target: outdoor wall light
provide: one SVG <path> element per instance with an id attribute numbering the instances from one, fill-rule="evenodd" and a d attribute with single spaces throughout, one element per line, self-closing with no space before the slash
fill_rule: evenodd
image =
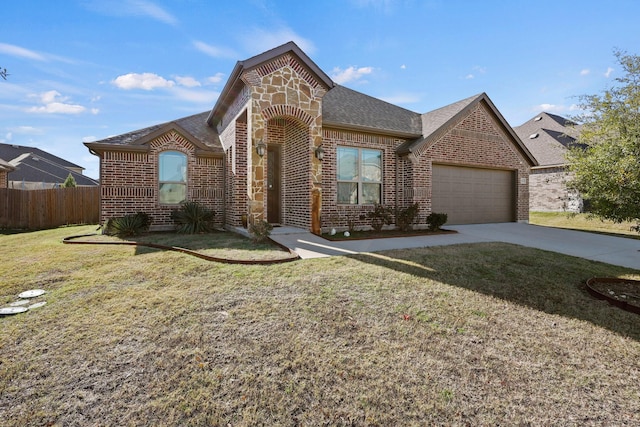
<path id="1" fill-rule="evenodd" d="M 266 145 L 261 138 L 258 143 L 256 145 L 256 150 L 257 154 L 261 157 L 263 157 L 266 151 Z"/>
<path id="2" fill-rule="evenodd" d="M 321 147 L 323 146 L 318 146 L 315 151 L 315 155 L 318 160 L 322 161 L 324 156 L 324 149 Z"/>

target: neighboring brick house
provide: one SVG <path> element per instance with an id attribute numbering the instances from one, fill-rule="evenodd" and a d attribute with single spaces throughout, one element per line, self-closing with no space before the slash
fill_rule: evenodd
<path id="1" fill-rule="evenodd" d="M 567 186 L 567 182 L 571 179 L 571 175 L 567 168 L 565 156 L 569 148 L 581 145 L 576 142 L 580 131 L 580 126 L 574 122 L 558 115 L 543 112 L 517 127 L 514 130 L 540 165 L 531 168 L 530 185 L 530 210 L 545 212 L 583 212 L 583 200 L 575 190 L 570 190 Z"/>
<path id="2" fill-rule="evenodd" d="M 231 228 L 242 227 L 244 217 L 250 222 L 265 219 L 272 223 L 302 228 L 317 232 L 331 228 L 345 229 L 350 222 L 364 228 L 371 224 L 365 215 L 378 203 L 401 208 L 419 202 L 421 223 L 431 211 L 447 212 L 450 223 L 529 221 L 529 169 L 537 163 L 485 93 L 480 94 L 426 114 L 416 113 L 336 84 L 296 45 L 291 42 L 237 63 L 212 111 L 84 145 L 99 157 L 102 192 L 101 220 L 140 211 L 150 213 L 155 229 L 172 227 L 170 213 L 184 199 L 203 203 L 215 211 L 218 224 Z"/>

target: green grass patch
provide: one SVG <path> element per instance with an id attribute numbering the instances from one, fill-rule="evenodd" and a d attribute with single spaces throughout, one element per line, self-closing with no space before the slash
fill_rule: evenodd
<path id="1" fill-rule="evenodd" d="M 640 393 L 638 387 L 640 351 L 639 317 L 590 297 L 583 282 L 593 276 L 640 278 L 638 271 L 513 245 L 493 243 L 416 249 L 307 260 L 271 265 L 234 265 L 214 263 L 170 251 L 144 251 L 128 246 L 62 245 L 62 237 L 93 231 L 92 226 L 70 228 L 0 236 L 0 257 L 3 261 L 0 303 L 8 303 L 24 290 L 43 287 L 48 305 L 19 315 L 0 318 L 0 417 L 7 426 L 40 425 L 548 425 L 611 425 L 640 423 Z"/>
<path id="2" fill-rule="evenodd" d="M 530 224 L 552 227 L 562 228 L 600 233 L 640 239 L 640 234 L 631 228 L 631 227 L 637 224 L 631 222 L 615 223 L 611 221 L 599 219 L 583 213 L 578 214 L 559 212 L 530 212 Z"/>

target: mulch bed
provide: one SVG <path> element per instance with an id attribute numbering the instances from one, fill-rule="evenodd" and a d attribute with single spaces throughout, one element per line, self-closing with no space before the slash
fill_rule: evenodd
<path id="1" fill-rule="evenodd" d="M 605 278 L 595 277 L 587 280 L 587 288 L 589 292 L 597 298 L 606 300 L 611 304 L 634 313 L 640 314 L 640 281 L 628 279 L 612 278 Z"/>
<path id="2" fill-rule="evenodd" d="M 437 231 L 423 230 L 415 230 L 403 231 L 399 230 L 363 231 L 357 231 L 351 232 L 349 237 L 345 237 L 343 232 L 339 232 L 334 235 L 330 235 L 329 233 L 324 233 L 320 236 L 331 241 L 356 240 L 402 237 L 410 237 L 427 236 L 447 234 L 454 234 L 458 231 L 441 229 Z"/>

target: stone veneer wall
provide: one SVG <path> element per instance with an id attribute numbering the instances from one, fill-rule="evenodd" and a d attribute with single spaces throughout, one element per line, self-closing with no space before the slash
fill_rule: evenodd
<path id="1" fill-rule="evenodd" d="M 583 208 L 583 202 L 578 193 L 567 188 L 567 183 L 571 178 L 571 174 L 561 167 L 556 167 L 552 168 L 533 168 L 530 177 L 530 211 L 553 212 L 582 212 Z"/>
<path id="2" fill-rule="evenodd" d="M 223 182 L 224 165 L 222 157 L 199 157 L 195 155 L 195 147 L 178 133 L 171 131 L 150 142 L 149 152 L 112 151 L 103 153 L 101 161 L 101 223 L 111 218 L 139 212 L 144 212 L 152 216 L 152 229 L 172 229 L 174 224 L 170 217 L 171 210 L 178 209 L 178 205 L 160 205 L 158 201 L 158 156 L 160 152 L 169 150 L 182 152 L 188 156 L 187 182 L 187 200 L 198 201 L 215 211 L 218 225 L 222 224 L 224 205 Z"/>
<path id="3" fill-rule="evenodd" d="M 249 131 L 247 148 L 252 154 L 249 168 L 250 182 L 248 209 L 253 221 L 265 219 L 266 205 L 265 191 L 266 159 L 255 155 L 255 146 L 261 139 L 267 144 L 267 122 L 272 119 L 289 118 L 300 123 L 300 129 L 305 129 L 307 135 L 303 136 L 298 133 L 290 140 L 295 146 L 284 147 L 282 163 L 288 165 L 300 163 L 299 167 L 308 167 L 304 177 L 298 176 L 294 182 L 288 182 L 287 191 L 289 195 L 296 193 L 296 197 L 286 200 L 287 207 L 283 212 L 282 222 L 309 229 L 311 225 L 311 199 L 313 191 L 321 191 L 321 183 L 322 165 L 313 155 L 314 149 L 322 144 L 322 135 L 321 100 L 327 89 L 292 55 L 287 53 L 269 62 L 244 72 L 240 79 L 251 89 L 251 104 L 249 108 Z"/>
<path id="4" fill-rule="evenodd" d="M 8 186 L 8 172 L 4 170 L 1 170 L 0 173 L 0 188 L 7 188 Z"/>

